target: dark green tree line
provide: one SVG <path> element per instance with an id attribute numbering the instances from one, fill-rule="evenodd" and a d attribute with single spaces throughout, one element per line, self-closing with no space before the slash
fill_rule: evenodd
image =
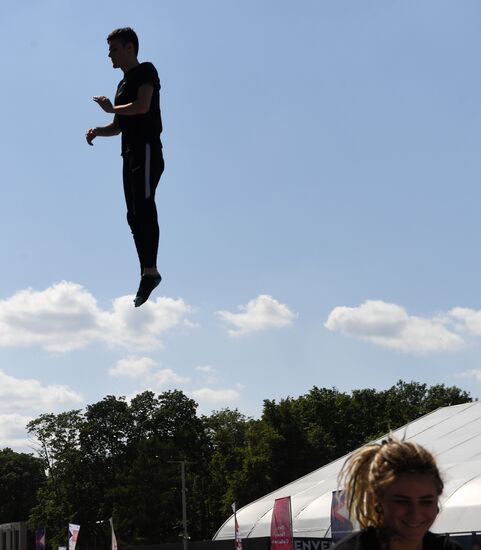
<path id="1" fill-rule="evenodd" d="M 300 397 L 265 401 L 260 419 L 246 418 L 240 411 L 225 409 L 200 418 L 197 413 L 197 404 L 179 390 L 158 394 L 146 391 L 128 402 L 122 397 L 109 396 L 81 411 L 75 410 L 59 414 L 43 414 L 28 424 L 28 430 L 38 443 L 39 458 L 29 457 L 47 475 L 31 482 L 37 500 L 25 502 L 31 527 L 46 526 L 51 547 L 65 544 L 67 522 L 81 524 L 79 544 L 82 549 L 99 547 L 108 541 L 108 525 L 99 522 L 113 516 L 120 543 L 145 544 L 180 540 L 182 514 L 180 460 L 187 461 L 187 500 L 190 537 L 195 540 L 208 539 L 231 513 L 230 506 L 234 500 L 243 505 L 347 453 L 366 442 L 397 428 L 439 407 L 471 401 L 470 395 L 458 388 L 399 381 L 387 390 L 362 389 L 347 393 L 334 388 L 314 388 Z M 20 514 L 13 501 L 5 503 L 5 517 Z M 0 484 L 2 480 L 2 454 L 0 454 Z"/>
<path id="2" fill-rule="evenodd" d="M 20 520 L 26 520 L 28 517 L 32 508 L 37 504 L 37 492 L 46 479 L 42 460 L 26 453 L 17 453 L 8 447 L 0 451 L 0 523 L 8 523 Z"/>

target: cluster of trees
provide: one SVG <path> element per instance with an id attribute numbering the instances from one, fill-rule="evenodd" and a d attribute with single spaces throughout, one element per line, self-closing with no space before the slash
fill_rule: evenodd
<path id="1" fill-rule="evenodd" d="M 108 396 L 83 410 L 74 410 L 58 414 L 43 414 L 28 424 L 28 430 L 38 446 L 37 456 L 14 452 L 9 448 L 0 452 L 0 523 L 28 519 L 31 528 L 46 527 L 49 541 L 53 547 L 65 544 L 67 522 L 81 524 L 79 543 L 82 548 L 101 546 L 107 543 L 108 525 L 98 522 L 113 516 L 120 543 L 145 544 L 180 540 L 182 512 L 181 486 L 179 460 L 187 460 L 187 500 L 190 538 L 197 540 L 208 539 L 231 513 L 231 503 L 235 500 L 241 506 L 349 452 L 364 443 L 401 426 L 439 407 L 471 401 L 470 395 L 459 388 L 400 381 L 385 392 L 368 389 L 356 390 L 349 394 L 332 389 L 314 387 L 306 394 L 299 397 L 264 401 L 261 419 L 248 418 L 237 410 L 224 409 L 207 416 L 198 416 L 196 403 L 180 391 L 170 391 L 157 395 L 146 390 L 128 402 L 122 397 Z"/>

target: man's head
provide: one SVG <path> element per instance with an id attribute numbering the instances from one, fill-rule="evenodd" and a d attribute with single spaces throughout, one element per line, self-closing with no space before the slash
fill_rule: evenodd
<path id="1" fill-rule="evenodd" d="M 129 27 L 120 28 L 113 30 L 108 36 L 106 41 L 110 44 L 111 40 L 116 40 L 120 42 L 125 48 L 129 43 L 133 45 L 134 52 L 136 56 L 138 55 L 139 43 L 137 35 L 133 29 Z"/>
<path id="2" fill-rule="evenodd" d="M 119 68 L 125 71 L 129 69 L 134 65 L 137 64 L 137 56 L 139 47 L 138 38 L 135 32 L 130 27 L 116 29 L 109 34 L 107 38 L 109 46 L 109 56 L 111 59 L 114 68 Z"/>

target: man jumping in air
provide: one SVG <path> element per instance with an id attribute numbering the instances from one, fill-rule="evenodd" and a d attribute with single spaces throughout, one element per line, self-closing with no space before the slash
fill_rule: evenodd
<path id="1" fill-rule="evenodd" d="M 155 200 L 155 191 L 164 168 L 164 163 L 160 136 L 162 129 L 160 106 L 160 83 L 157 71 L 152 63 L 147 62 L 139 63 L 137 58 L 139 45 L 136 33 L 130 28 L 122 28 L 112 31 L 108 36 L 109 54 L 114 68 L 120 68 L 124 75 L 117 88 L 114 104 L 105 96 L 96 96 L 92 98 L 105 112 L 115 114 L 112 122 L 106 126 L 91 128 L 86 132 L 86 139 L 89 145 L 93 145 L 93 141 L 97 136 L 108 137 L 121 134 L 121 152 L 123 159 L 123 182 L 127 211 L 127 220 L 132 232 L 141 268 L 141 281 L 134 301 L 135 307 L 141 306 L 149 297 L 154 288 L 161 282 L 161 276 L 156 267 L 159 238 L 159 230 Z"/>

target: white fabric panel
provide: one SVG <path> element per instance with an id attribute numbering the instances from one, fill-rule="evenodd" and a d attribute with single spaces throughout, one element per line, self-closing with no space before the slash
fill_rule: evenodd
<path id="1" fill-rule="evenodd" d="M 481 531 L 481 402 L 473 402 L 439 409 L 393 432 L 397 438 L 412 440 L 424 446 L 434 454 L 445 479 L 445 489 L 441 502 L 441 511 L 433 527 L 433 532 L 446 533 Z M 242 537 L 263 537 L 270 536 L 270 525 L 273 506 L 276 498 L 291 496 L 294 537 L 319 538 L 330 536 L 330 512 L 332 493 L 337 487 L 337 476 L 347 456 L 331 463 L 261 498 L 237 511 L 237 519 L 239 523 Z M 220 528 L 213 539 L 234 539 L 233 517 L 230 517 Z"/>

